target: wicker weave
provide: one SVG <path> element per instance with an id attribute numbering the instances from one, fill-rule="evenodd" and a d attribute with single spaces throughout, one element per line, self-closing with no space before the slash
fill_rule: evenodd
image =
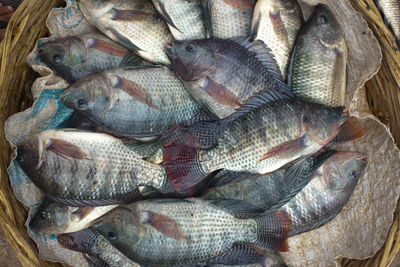
<path id="1" fill-rule="evenodd" d="M 32 104 L 29 91 L 36 75 L 25 62 L 27 55 L 33 48 L 38 39 L 48 34 L 45 22 L 51 8 L 63 5 L 63 1 L 41 0 L 25 0 L 17 10 L 9 24 L 5 39 L 0 46 L 1 51 L 0 92 L 0 109 L 1 125 L 4 125 L 5 120 L 11 115 L 27 108 Z M 382 18 L 372 0 L 350 0 L 355 8 L 363 14 L 376 36 L 380 41 L 383 52 L 383 61 L 382 68 L 376 76 L 365 85 L 370 106 L 373 113 L 389 126 L 398 145 L 400 144 L 400 129 L 399 125 L 400 117 L 400 54 L 394 39 L 383 23 Z M 23 266 L 62 266 L 58 264 L 41 261 L 36 246 L 28 235 L 24 224 L 26 220 L 27 213 L 22 204 L 17 201 L 12 190 L 7 173 L 7 168 L 9 164 L 11 149 L 4 136 L 4 128 L 0 126 L 1 142 L 0 155 L 1 159 L 0 196 L 0 222 L 9 241 L 16 251 Z M 389 233 L 388 238 L 383 248 L 372 258 L 363 261 L 345 260 L 341 262 L 346 266 L 389 266 L 400 249 L 400 219 L 398 206 L 395 215 L 395 219 Z"/>

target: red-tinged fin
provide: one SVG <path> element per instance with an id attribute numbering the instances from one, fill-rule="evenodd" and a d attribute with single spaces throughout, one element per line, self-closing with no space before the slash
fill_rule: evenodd
<path id="1" fill-rule="evenodd" d="M 206 178 L 208 174 L 202 170 L 198 156 L 198 149 L 182 144 L 176 142 L 172 142 L 164 146 L 164 151 L 163 158 L 168 180 L 176 192 L 181 192 L 186 191 L 194 186 L 199 183 Z"/>
<path id="2" fill-rule="evenodd" d="M 288 34 L 279 12 L 279 11 L 273 12 L 275 11 L 271 11 L 269 14 L 272 24 L 274 31 L 277 35 L 279 37 L 280 41 L 284 43 L 287 48 L 289 48 L 290 47 L 288 38 Z"/>
<path id="3" fill-rule="evenodd" d="M 225 87 L 208 78 L 207 78 L 204 86 L 201 87 L 207 94 L 222 104 L 225 105 L 234 106 L 232 107 L 238 108 L 242 106 L 241 104 L 235 95 L 234 95 Z"/>
<path id="4" fill-rule="evenodd" d="M 184 232 L 182 229 L 181 225 L 174 220 L 167 216 L 153 212 L 149 211 L 146 211 L 144 221 L 142 221 L 142 223 L 146 223 L 157 229 L 157 230 L 165 235 L 174 239 L 188 242 L 190 239 Z"/>
<path id="5" fill-rule="evenodd" d="M 304 136 L 290 141 L 288 141 L 278 146 L 273 148 L 263 155 L 263 157 L 257 162 L 259 163 L 269 158 L 279 156 L 277 155 L 288 153 L 295 153 L 299 152 L 305 148 L 306 148 L 305 139 L 307 138 Z"/>
<path id="6" fill-rule="evenodd" d="M 112 79 L 113 87 L 121 89 L 132 97 L 136 99 L 146 105 L 155 109 L 161 109 L 156 105 L 154 104 L 151 95 L 143 88 L 139 85 L 133 81 L 114 75 Z"/>
<path id="7" fill-rule="evenodd" d="M 340 130 L 338 134 L 335 138 L 330 144 L 331 145 L 338 143 L 341 143 L 351 141 L 358 139 L 362 137 L 366 134 L 366 130 L 360 121 L 355 117 L 351 116 L 341 125 Z"/>
<path id="8" fill-rule="evenodd" d="M 154 14 L 146 12 L 134 10 L 119 10 L 115 9 L 111 18 L 112 20 L 127 21 L 143 21 L 152 19 L 154 16 Z"/>
<path id="9" fill-rule="evenodd" d="M 287 238 L 288 238 L 292 230 L 292 221 L 291 216 L 289 213 L 282 211 L 275 211 L 275 212 L 264 214 L 254 219 L 256 220 L 257 226 L 257 240 L 256 245 L 269 249 L 284 252 L 289 251 L 289 246 Z"/>
<path id="10" fill-rule="evenodd" d="M 224 0 L 225 3 L 235 8 L 243 11 L 247 11 L 253 9 L 254 9 L 255 4 L 254 1 L 250 0 Z"/>
<path id="11" fill-rule="evenodd" d="M 62 247 L 75 251 L 83 253 L 91 253 L 91 246 L 94 242 L 100 235 L 100 234 L 91 227 L 90 227 L 83 230 L 77 232 L 66 234 L 64 234 L 58 235 L 58 242 Z"/>
<path id="12" fill-rule="evenodd" d="M 91 48 L 98 50 L 111 55 L 113 56 L 122 57 L 126 56 L 127 52 L 127 50 L 120 46 L 110 41 L 108 42 L 100 39 L 92 38 L 88 40 L 88 47 Z"/>
<path id="13" fill-rule="evenodd" d="M 73 144 L 63 140 L 52 138 L 50 138 L 47 143 L 46 145 L 46 149 L 53 152 L 61 157 L 68 159 L 90 160 L 91 160 L 85 152 L 80 149 L 80 148 Z"/>

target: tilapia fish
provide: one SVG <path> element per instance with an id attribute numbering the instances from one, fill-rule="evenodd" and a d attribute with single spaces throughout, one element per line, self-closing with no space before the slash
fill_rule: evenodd
<path id="1" fill-rule="evenodd" d="M 292 199 L 278 210 L 289 213 L 293 222 L 293 227 L 290 236 L 300 234 L 317 228 L 322 226 L 330 221 L 338 214 L 348 201 L 367 164 L 366 155 L 362 153 L 350 152 L 337 152 L 323 163 L 324 164 L 316 171 L 308 185 Z"/>
<path id="2" fill-rule="evenodd" d="M 290 57 L 296 38 L 298 32 L 303 22 L 302 12 L 300 7 L 296 0 L 259 0 L 255 7 L 252 24 L 252 35 L 257 39 L 264 41 L 267 46 L 271 49 L 276 59 L 284 79 L 285 81 L 287 78 L 287 71 Z"/>
<path id="3" fill-rule="evenodd" d="M 231 114 L 238 108 L 242 106 L 252 96 L 256 93 L 263 90 L 272 90 L 281 92 L 286 94 L 290 94 L 286 86 L 283 81 L 279 68 L 271 52 L 262 41 L 249 42 L 248 38 L 239 38 L 230 40 L 216 39 L 211 39 L 188 41 L 174 41 L 173 46 L 167 49 L 167 54 L 171 60 L 173 69 L 181 78 L 186 88 L 195 99 L 209 112 L 220 118 L 224 118 Z"/>
<path id="4" fill-rule="evenodd" d="M 246 244 L 253 247 L 261 246 L 282 251 L 287 250 L 286 234 L 290 229 L 290 222 L 284 212 L 262 214 L 254 218 L 244 218 L 238 210 L 242 210 L 241 203 L 223 202 L 210 202 L 198 199 L 177 200 L 173 199 L 158 200 L 140 201 L 124 207 L 115 209 L 98 220 L 92 227 L 99 232 L 124 254 L 138 263 L 153 266 L 179 266 L 202 262 L 228 252 L 237 244 Z"/>
<path id="5" fill-rule="evenodd" d="M 106 134 L 85 132 L 72 129 L 63 130 L 48 130 L 29 137 L 17 147 L 17 160 L 22 168 L 35 185 L 39 187 L 47 197 L 56 202 L 70 206 L 97 206 L 110 205 L 129 202 L 141 198 L 137 186 L 147 186 L 162 190 L 165 180 L 165 167 L 144 161 L 136 152 L 128 147 L 120 140 Z"/>
<path id="6" fill-rule="evenodd" d="M 348 54 L 346 42 L 339 24 L 335 17 L 326 6 L 320 4 L 315 9 L 311 16 L 299 33 L 293 53 L 293 60 L 289 77 L 292 90 L 295 95 L 309 101 L 331 106 L 340 106 L 344 105 L 346 84 L 346 66 Z"/>
<path id="7" fill-rule="evenodd" d="M 387 22 L 393 31 L 399 45 L 400 43 L 400 2 L 397 0 L 376 0 L 375 2 L 382 12 Z"/>
<path id="8" fill-rule="evenodd" d="M 76 232 L 88 227 L 95 220 L 119 205 L 114 205 L 95 207 L 72 207 L 57 203 L 50 200 L 44 200 L 42 204 L 39 207 L 35 214 L 31 219 L 29 223 L 29 228 L 36 232 L 42 232 L 50 234 L 58 234 Z"/>
<path id="9" fill-rule="evenodd" d="M 256 207 L 267 211 L 283 205 L 287 202 L 307 185 L 316 170 L 319 168 L 326 158 L 330 156 L 334 152 L 328 152 L 316 158 L 312 157 L 301 159 L 269 174 L 262 175 L 243 173 L 230 183 L 221 186 L 217 186 L 210 189 L 202 197 L 206 199 L 232 199 L 244 201 Z M 232 175 L 230 172 L 224 172 L 226 177 Z"/>
<path id="10" fill-rule="evenodd" d="M 182 83 L 168 67 L 152 67 L 148 66 L 132 69 L 113 69 L 100 74 L 85 77 L 65 90 L 60 97 L 63 104 L 81 114 L 89 119 L 103 130 L 114 135 L 145 140 L 157 138 L 164 131 L 182 122 L 189 120 L 201 111 L 201 107 L 187 92 Z"/>
<path id="11" fill-rule="evenodd" d="M 239 37 L 246 37 L 250 35 L 251 21 L 256 0 L 201 0 L 204 10 L 204 15 L 207 29 L 211 37 L 225 39 Z"/>
<path id="12" fill-rule="evenodd" d="M 78 5 L 81 11 L 89 23 L 93 25 L 110 38 L 135 51 L 142 57 L 147 60 L 155 63 L 170 64 L 165 52 L 165 46 L 172 42 L 173 38 L 166 24 L 158 15 L 151 1 L 143 0 L 137 0 L 133 1 L 125 0 L 78 0 Z"/>
<path id="13" fill-rule="evenodd" d="M 140 57 L 132 53 L 103 35 L 95 33 L 86 33 L 80 35 L 62 38 L 46 43 L 38 48 L 38 58 L 47 65 L 65 80 L 69 83 L 72 83 L 84 76 L 94 73 L 100 73 L 105 70 L 121 66 L 138 65 L 141 61 Z"/>
<path id="14" fill-rule="evenodd" d="M 225 169 L 232 171 L 246 171 L 252 173 L 265 174 L 276 170 L 295 159 L 313 154 L 332 141 L 338 133 L 347 116 L 343 111 L 342 107 L 329 107 L 318 104 L 303 101 L 296 98 L 278 99 L 267 100 L 268 95 L 261 97 L 267 93 L 263 91 L 253 103 L 234 114 L 237 118 L 220 134 L 214 147 L 206 150 L 197 149 L 183 144 L 178 140 L 164 146 L 164 162 L 169 180 L 174 188 L 179 191 L 199 182 L 216 170 Z M 218 123 L 224 125 L 224 120 Z M 228 121 L 233 119 L 228 117 Z M 210 138 L 214 138 L 211 133 Z"/>
<path id="15" fill-rule="evenodd" d="M 129 259 L 116 248 L 105 238 L 98 232 L 91 227 L 88 228 L 83 230 L 75 233 L 59 235 L 58 240 L 59 244 L 64 247 L 71 250 L 80 252 L 85 254 L 84 256 L 85 258 L 91 266 L 102 266 L 107 267 L 105 266 L 113 267 L 111 266 L 136 267 L 142 266 L 134 262 Z"/>
<path id="16" fill-rule="evenodd" d="M 205 27 L 202 6 L 200 0 L 152 0 L 157 10 L 161 15 L 167 23 L 171 32 L 173 36 L 176 40 L 182 40 L 203 39 L 207 37 L 206 29 Z"/>

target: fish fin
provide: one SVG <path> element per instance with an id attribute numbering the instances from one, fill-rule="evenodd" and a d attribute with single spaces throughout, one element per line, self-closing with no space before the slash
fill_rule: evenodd
<path id="1" fill-rule="evenodd" d="M 235 266 L 253 264 L 261 262 L 264 260 L 264 254 L 260 253 L 263 249 L 252 245 L 247 243 L 235 243 L 228 251 L 216 257 L 210 259 L 206 261 L 207 264 L 211 264 L 211 266 L 216 265 L 224 265 Z"/>
<path id="2" fill-rule="evenodd" d="M 100 233 L 95 230 L 91 227 L 87 228 L 77 232 L 65 234 L 58 235 L 58 242 L 62 247 L 75 251 L 83 253 L 91 253 L 91 246 L 94 242 L 100 235 Z"/>
<path id="3" fill-rule="evenodd" d="M 143 197 L 140 192 L 139 189 L 137 189 L 133 191 L 132 192 L 121 195 L 122 196 L 115 197 L 108 199 L 86 200 L 78 199 L 70 199 L 49 195 L 46 196 L 53 201 L 67 206 L 80 207 L 85 207 L 89 206 L 93 207 L 100 206 L 106 206 L 111 205 L 126 204 L 131 203 L 131 202 L 143 199 Z"/>
<path id="4" fill-rule="evenodd" d="M 293 72 L 295 60 L 295 56 L 297 48 L 296 44 L 294 44 L 289 61 L 289 63 L 287 71 L 287 84 L 288 88 L 292 91 L 292 87 L 293 79 L 292 81 L 293 76 Z"/>
<path id="5" fill-rule="evenodd" d="M 261 40 L 255 40 L 251 42 L 251 37 L 241 37 L 237 38 L 233 38 L 232 40 L 242 46 L 246 48 L 249 52 L 254 53 L 256 58 L 260 61 L 267 70 L 272 77 L 277 83 L 278 87 L 277 89 L 281 92 L 286 94 L 289 96 L 293 96 L 284 82 L 282 76 L 279 66 L 270 48 Z"/>
<path id="6" fill-rule="evenodd" d="M 127 50 L 119 45 L 118 45 L 111 41 L 106 41 L 96 38 L 91 38 L 87 41 L 86 45 L 88 48 L 92 48 L 103 52 L 114 56 L 123 57 L 127 54 Z"/>
<path id="7" fill-rule="evenodd" d="M 164 152 L 163 157 L 167 175 L 168 179 L 175 191 L 179 192 L 184 191 L 194 186 L 206 178 L 208 174 L 204 172 L 200 164 L 199 153 L 200 151 L 198 149 L 182 144 L 176 142 L 172 142 L 164 146 Z"/>
<path id="8" fill-rule="evenodd" d="M 85 152 L 80 149 L 80 148 L 73 144 L 63 140 L 52 138 L 50 138 L 48 143 L 46 145 L 46 149 L 53 152 L 61 157 L 68 159 L 90 160 L 91 160 Z"/>
<path id="9" fill-rule="evenodd" d="M 246 11 L 249 10 L 254 9 L 255 4 L 255 0 L 224 0 L 224 2 L 232 7 L 242 11 Z"/>
<path id="10" fill-rule="evenodd" d="M 90 267 L 111 267 L 110 265 L 97 256 L 95 256 L 87 254 L 82 254 L 83 257 Z"/>
<path id="11" fill-rule="evenodd" d="M 289 213 L 282 211 L 275 211 L 275 212 L 263 214 L 254 219 L 257 224 L 257 241 L 255 244 L 264 248 L 270 249 L 278 251 L 288 251 L 289 249 L 288 238 L 291 232 L 292 228 L 292 221 L 291 216 Z"/>
<path id="12" fill-rule="evenodd" d="M 209 96 L 213 98 L 220 103 L 224 105 L 227 105 L 232 106 L 238 108 L 242 106 L 237 97 L 230 92 L 227 88 L 220 84 L 207 77 L 206 76 L 205 84 L 201 87 Z"/>
<path id="13" fill-rule="evenodd" d="M 294 140 L 288 141 L 278 146 L 273 148 L 263 155 L 263 157 L 257 162 L 259 163 L 271 157 L 275 157 L 283 153 L 293 152 L 291 153 L 299 152 L 308 146 L 305 145 L 306 135 L 301 137 Z"/>
<path id="14" fill-rule="evenodd" d="M 338 134 L 330 144 L 330 145 L 351 141 L 358 139 L 362 137 L 366 134 L 366 130 L 359 120 L 358 121 L 356 117 L 351 116 L 341 125 L 340 130 Z"/>
<path id="15" fill-rule="evenodd" d="M 171 26 L 177 30 L 181 33 L 183 33 L 174 23 L 172 19 L 169 15 L 165 8 L 164 4 L 160 1 L 157 2 L 157 3 L 159 6 L 159 14 L 164 21 L 165 21 Z"/>
<path id="16" fill-rule="evenodd" d="M 150 20 L 154 18 L 154 14 L 146 12 L 135 10 L 123 10 L 113 9 L 113 13 L 111 18 L 112 20 L 125 21 L 141 21 Z"/>
<path id="17" fill-rule="evenodd" d="M 121 77 L 117 75 L 113 75 L 112 80 L 112 87 L 121 89 L 129 95 L 134 98 L 146 105 L 155 109 L 161 109 L 156 105 L 154 104 L 151 96 L 145 89 L 135 82 L 128 79 L 122 78 Z"/>
<path id="18" fill-rule="evenodd" d="M 205 25 L 209 34 L 211 38 L 214 38 L 215 36 L 213 29 L 212 18 L 211 4 L 209 0 L 202 0 L 203 12 Z"/>
<path id="19" fill-rule="evenodd" d="M 115 30 L 111 30 L 111 33 L 117 38 L 120 43 L 128 49 L 132 50 L 133 51 L 138 52 L 145 51 L 134 44 L 127 38 L 121 34 L 119 33 Z"/>
<path id="20" fill-rule="evenodd" d="M 119 66 L 120 67 L 124 68 L 128 68 L 131 66 L 136 66 L 142 63 L 143 61 L 143 59 L 139 56 L 136 54 L 132 52 L 128 52 L 124 57 L 121 62 Z"/>
<path id="21" fill-rule="evenodd" d="M 254 206 L 246 202 L 238 200 L 224 199 L 219 199 L 217 200 L 211 200 L 210 203 L 219 207 L 229 212 L 237 218 L 242 219 L 252 218 L 255 217 L 265 211 L 262 209 Z"/>
<path id="22" fill-rule="evenodd" d="M 144 217 L 145 217 L 141 223 L 145 223 L 149 224 L 160 232 L 167 236 L 177 240 L 186 241 L 186 242 L 191 240 L 190 239 L 183 230 L 180 224 L 173 219 L 165 215 L 149 211 L 145 211 L 144 213 Z"/>
<path id="23" fill-rule="evenodd" d="M 71 214 L 78 221 L 82 220 L 83 219 L 91 213 L 94 209 L 94 207 L 79 207 L 78 209 Z"/>
<path id="24" fill-rule="evenodd" d="M 239 182 L 250 177 L 254 175 L 254 174 L 246 172 L 239 172 L 224 170 L 219 171 L 214 177 L 210 179 L 208 186 L 209 187 L 218 187 L 234 182 Z"/>

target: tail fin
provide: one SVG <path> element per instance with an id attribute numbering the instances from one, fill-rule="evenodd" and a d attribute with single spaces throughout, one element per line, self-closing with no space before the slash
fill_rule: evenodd
<path id="1" fill-rule="evenodd" d="M 269 249 L 272 249 L 278 251 L 288 251 L 289 247 L 287 239 L 288 238 L 292 228 L 292 222 L 290 214 L 286 212 L 280 211 L 276 211 L 272 213 L 267 213 L 255 218 L 257 225 L 257 241 L 256 245 Z"/>
<path id="2" fill-rule="evenodd" d="M 355 140 L 360 138 L 364 136 L 366 132 L 366 130 L 362 124 L 356 117 L 350 116 L 341 126 L 338 134 L 335 138 L 330 144 L 331 145 Z"/>
<path id="3" fill-rule="evenodd" d="M 88 228 L 77 232 L 66 234 L 58 235 L 58 241 L 61 246 L 68 249 L 79 252 L 84 253 L 91 254 L 91 247 L 97 237 L 98 237 L 99 233 L 94 230 L 94 229 L 90 227 Z"/>
<path id="4" fill-rule="evenodd" d="M 164 146 L 164 166 L 165 166 L 168 179 L 172 186 L 175 191 L 180 192 L 187 190 L 191 188 L 206 178 L 209 175 L 205 172 L 204 172 L 200 164 L 198 149 L 182 144 L 176 142 L 172 142 Z"/>

